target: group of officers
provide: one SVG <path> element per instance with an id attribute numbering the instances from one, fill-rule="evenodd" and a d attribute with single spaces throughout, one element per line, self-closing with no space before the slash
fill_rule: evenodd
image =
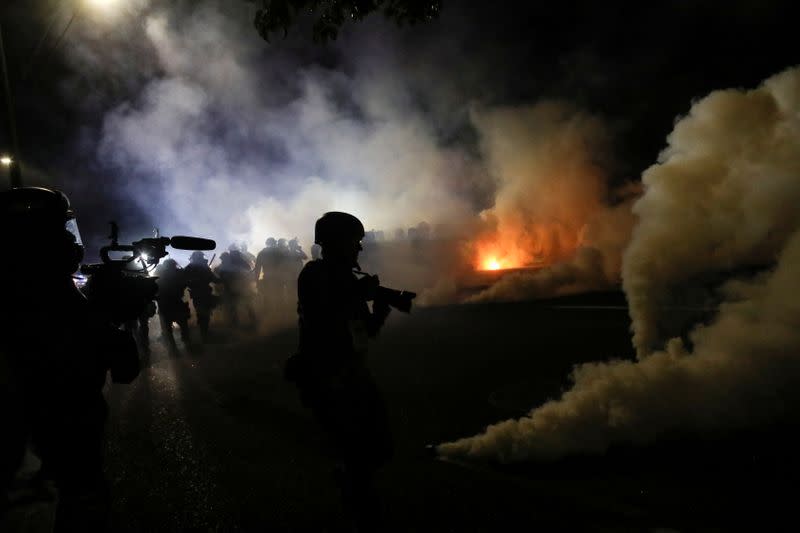
<path id="1" fill-rule="evenodd" d="M 255 256 L 249 253 L 245 244 L 232 244 L 220 255 L 218 264 L 212 266 L 202 251 L 192 253 L 186 266 L 182 268 L 173 258 L 162 261 L 154 271 L 158 284 L 157 307 L 164 341 L 173 354 L 176 347 L 172 329 L 177 324 L 183 342 L 188 345 L 190 341 L 189 324 L 191 313 L 189 303 L 184 296 L 187 289 L 202 341 L 208 341 L 211 316 L 215 308 L 221 306 L 230 325 L 236 326 L 242 323 L 253 326 L 260 317 L 272 318 L 279 313 L 286 313 L 295 303 L 295 285 L 298 276 L 308 258 L 296 238 L 289 240 L 270 237 L 266 240 L 264 248 Z M 144 354 L 149 356 L 149 320 L 156 312 L 156 306 L 149 306 L 131 330 L 136 332 Z M 319 260 L 319 245 L 312 246 L 312 254 Z"/>
<path id="2" fill-rule="evenodd" d="M 5 305 L 0 306 L 0 406 L 0 531 L 31 530 L 30 495 L 45 487 L 56 488 L 55 531 L 107 531 L 110 525 L 110 497 L 103 469 L 104 429 L 108 410 L 102 391 L 110 376 L 112 383 L 130 384 L 140 374 L 139 352 L 132 334 L 84 297 L 71 279 L 83 258 L 83 248 L 76 238 L 74 215 L 66 196 L 55 190 L 29 187 L 0 192 L 0 225 L 5 249 L 28 261 L 0 260 L 0 275 L 7 283 Z M 307 262 L 296 279 L 300 340 L 297 352 L 287 361 L 284 377 L 297 386 L 301 399 L 328 437 L 336 461 L 334 470 L 344 506 L 355 530 L 373 531 L 380 527 L 377 495 L 372 484 L 373 473 L 393 455 L 384 404 L 365 362 L 367 339 L 377 334 L 391 310 L 388 303 L 382 300 L 378 277 L 357 272 L 364 227 L 356 217 L 343 212 L 328 212 L 315 225 L 315 242 L 319 247 L 319 258 Z M 169 320 L 184 312 L 169 307 L 181 300 L 185 283 L 198 309 L 213 309 L 211 283 L 222 283 L 243 255 L 234 248 L 213 272 L 202 254 L 195 253 L 186 268 L 180 270 L 175 262 L 165 261 L 161 268 L 158 304 Z M 268 281 L 274 246 L 270 240 L 257 256 L 252 270 L 261 282 Z M 40 462 L 32 475 L 25 474 L 30 455 Z M 207 316 L 198 314 L 198 324 L 207 329 Z"/>

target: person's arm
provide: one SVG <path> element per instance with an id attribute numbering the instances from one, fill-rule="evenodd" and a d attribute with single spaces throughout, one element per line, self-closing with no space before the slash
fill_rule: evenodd
<path id="1" fill-rule="evenodd" d="M 375 337 L 383 326 L 391 310 L 390 306 L 384 301 L 380 299 L 376 299 L 373 301 L 372 312 L 369 313 L 367 321 L 367 329 L 369 337 Z"/>

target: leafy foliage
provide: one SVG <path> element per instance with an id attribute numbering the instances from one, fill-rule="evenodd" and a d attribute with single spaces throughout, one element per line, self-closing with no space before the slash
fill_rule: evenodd
<path id="1" fill-rule="evenodd" d="M 281 32 L 286 36 L 289 27 L 293 25 L 298 17 L 305 15 L 314 17 L 313 32 L 314 41 L 323 43 L 337 38 L 339 30 L 348 20 L 359 22 L 370 14 L 376 12 L 382 12 L 384 16 L 401 26 L 406 24 L 410 25 L 431 20 L 438 17 L 441 7 L 441 0 L 246 0 L 259 5 L 253 22 L 261 37 L 269 42 L 272 35 Z"/>

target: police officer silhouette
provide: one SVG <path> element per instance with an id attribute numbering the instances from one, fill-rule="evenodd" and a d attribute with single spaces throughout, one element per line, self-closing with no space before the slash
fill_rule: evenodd
<path id="1" fill-rule="evenodd" d="M 392 456 L 392 443 L 383 400 L 368 369 L 366 360 L 368 339 L 377 335 L 390 311 L 386 303 L 375 300 L 371 311 L 367 302 L 374 299 L 379 281 L 376 275 L 359 278 L 354 274 L 364 232 L 363 224 L 355 216 L 342 212 L 328 212 L 317 221 L 315 229 L 315 242 L 321 246 L 321 259 L 308 262 L 300 274 L 297 284 L 300 336 L 298 353 L 287 362 L 286 377 L 297 384 L 303 403 L 308 407 L 329 438 L 336 461 L 336 475 L 345 508 L 357 529 L 367 531 L 378 527 L 380 505 L 373 483 L 374 474 Z"/>

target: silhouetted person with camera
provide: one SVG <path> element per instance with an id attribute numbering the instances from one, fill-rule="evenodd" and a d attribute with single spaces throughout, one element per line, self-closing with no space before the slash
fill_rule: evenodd
<path id="1" fill-rule="evenodd" d="M 213 311 L 218 302 L 217 296 L 213 294 L 212 283 L 219 283 L 219 279 L 211 270 L 203 252 L 197 251 L 191 254 L 189 263 L 183 270 L 196 315 L 198 327 L 204 342 L 208 339 L 210 319 Z"/>
<path id="2" fill-rule="evenodd" d="M 109 525 L 109 494 L 103 471 L 103 443 L 107 406 L 102 393 L 109 371 L 114 383 L 129 383 L 140 373 L 136 343 L 130 335 L 111 325 L 110 319 L 91 308 L 73 283 L 72 275 L 77 269 L 83 255 L 72 210 L 66 197 L 60 192 L 39 188 L 20 188 L 0 192 L 0 225 L 4 246 L 26 260 L 19 261 L 0 260 L 0 276 L 8 282 L 4 288 L 4 304 L 0 309 L 0 322 L 4 327 L 0 342 L 0 421 L 3 425 L 0 440 L 0 480 L 4 486 L 0 499 L 0 531 L 25 530 L 32 517 L 26 514 L 25 504 L 14 499 L 21 485 L 45 487 L 51 481 L 58 490 L 55 531 L 106 531 Z M 41 462 L 40 469 L 33 479 L 24 480 L 20 472 L 26 456 L 37 456 Z"/>
<path id="3" fill-rule="evenodd" d="M 322 259 L 308 262 L 300 274 L 297 284 L 300 336 L 298 353 L 290 358 L 286 368 L 286 378 L 297 383 L 304 405 L 310 408 L 330 440 L 337 460 L 336 473 L 345 509 L 358 531 L 372 531 L 379 527 L 380 505 L 373 484 L 374 473 L 392 457 L 392 444 L 384 403 L 366 363 L 368 338 L 378 333 L 390 311 L 388 303 L 375 298 L 378 288 L 378 276 L 365 276 L 360 279 L 354 274 L 364 232 L 363 224 L 355 217 L 343 212 L 328 212 L 316 222 L 315 240 L 322 248 Z M 368 306 L 368 300 L 374 300 L 372 312 Z"/>
<path id="4" fill-rule="evenodd" d="M 157 299 L 158 309 L 162 330 L 162 337 L 169 350 L 174 352 L 176 348 L 173 332 L 173 323 L 178 324 L 183 344 L 188 346 L 190 341 L 188 321 L 190 317 L 189 305 L 184 299 L 184 292 L 187 287 L 187 278 L 174 259 L 166 259 L 156 268 L 155 273 L 157 277 L 158 290 Z"/>

